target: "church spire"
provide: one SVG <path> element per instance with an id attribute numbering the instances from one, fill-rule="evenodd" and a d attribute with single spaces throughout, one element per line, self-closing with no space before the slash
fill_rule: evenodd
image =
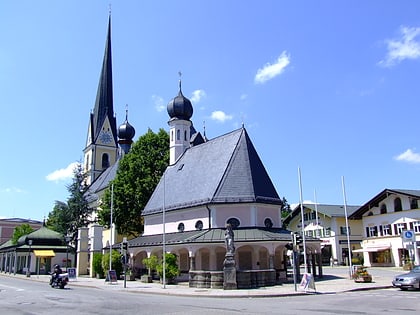
<path id="1" fill-rule="evenodd" d="M 105 49 L 94 108 L 90 118 L 86 146 L 84 150 L 84 170 L 88 175 L 87 184 L 91 183 L 108 167 L 114 164 L 117 159 L 118 144 L 117 143 L 117 131 L 116 118 L 114 114 L 113 101 L 112 59 L 111 46 L 111 15 L 109 15 L 108 26 Z"/>
<path id="2" fill-rule="evenodd" d="M 105 50 L 102 67 L 100 78 L 98 86 L 96 100 L 92 119 L 93 117 L 92 136 L 92 141 L 96 142 L 105 121 L 107 117 L 110 123 L 111 131 L 115 144 L 117 140 L 116 123 L 113 106 L 113 91 L 112 68 L 111 36 L 111 15 L 109 15 L 107 39 L 106 41 Z"/>

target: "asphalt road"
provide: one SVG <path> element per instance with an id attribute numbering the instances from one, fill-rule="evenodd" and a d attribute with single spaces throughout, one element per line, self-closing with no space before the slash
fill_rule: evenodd
<path id="1" fill-rule="evenodd" d="M 5 315 L 56 314 L 165 314 L 198 314 L 202 315 L 211 314 L 312 314 L 342 314 L 346 315 L 373 314 L 420 314 L 420 291 L 412 291 L 404 292 L 397 289 L 389 289 L 351 292 L 336 294 L 319 294 L 271 298 L 223 298 L 185 297 L 151 294 L 134 293 L 114 290 L 107 290 L 95 288 L 70 286 L 65 290 L 51 288 L 45 283 L 9 277 L 0 277 L 0 313 Z"/>

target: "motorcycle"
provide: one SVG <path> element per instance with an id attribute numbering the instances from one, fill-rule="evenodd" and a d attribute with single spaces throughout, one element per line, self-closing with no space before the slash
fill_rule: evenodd
<path id="1" fill-rule="evenodd" d="M 50 280 L 50 284 L 52 288 L 57 288 L 64 289 L 64 288 L 68 283 L 69 281 L 68 274 L 66 273 L 55 275 L 57 274 L 52 273 L 51 276 Z"/>

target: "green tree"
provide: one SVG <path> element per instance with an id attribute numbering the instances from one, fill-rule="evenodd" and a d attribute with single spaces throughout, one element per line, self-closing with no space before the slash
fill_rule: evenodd
<path id="1" fill-rule="evenodd" d="M 116 250 L 112 250 L 111 270 L 115 270 L 118 277 L 122 272 L 123 270 L 123 266 L 121 261 L 121 257 L 120 253 Z M 102 269 L 105 270 L 109 270 L 109 269 L 110 254 L 108 250 L 102 257 Z"/>
<path id="2" fill-rule="evenodd" d="M 141 213 L 152 194 L 168 164 L 169 158 L 169 148 L 168 150 L 169 137 L 166 131 L 161 129 L 155 134 L 150 128 L 145 135 L 140 137 L 133 145 L 129 153 L 124 156 L 120 161 L 116 176 L 109 186 L 104 195 L 102 209 L 98 212 L 99 224 L 109 227 L 110 223 L 111 188 L 113 184 L 113 221 L 119 234 L 137 236 L 143 232 L 143 221 Z"/>
<path id="3" fill-rule="evenodd" d="M 68 206 L 67 203 L 60 201 L 56 201 L 53 210 L 49 214 L 46 223 L 47 227 L 63 235 L 66 235 L 71 223 L 73 219 Z"/>
<path id="4" fill-rule="evenodd" d="M 85 193 L 88 187 L 85 183 L 86 181 L 86 175 L 83 171 L 80 162 L 74 170 L 74 175 L 72 181 L 73 182 L 66 187 L 70 195 L 66 203 L 60 201 L 56 201 L 52 212 L 49 213 L 46 226 L 64 235 L 70 235 L 70 241 L 76 244 L 77 232 L 79 228 L 87 226 L 91 221 L 91 216 L 93 208 L 89 207 L 89 204 L 85 197 Z"/>
<path id="5" fill-rule="evenodd" d="M 25 235 L 29 234 L 34 231 L 32 227 L 28 224 L 27 225 L 26 223 L 19 226 L 14 227 L 14 231 L 11 239 L 13 244 L 16 245 L 20 237 Z"/>
<path id="6" fill-rule="evenodd" d="M 284 196 L 282 199 L 281 213 L 281 217 L 284 218 L 286 218 L 291 212 L 292 211 L 288 202 Z"/>

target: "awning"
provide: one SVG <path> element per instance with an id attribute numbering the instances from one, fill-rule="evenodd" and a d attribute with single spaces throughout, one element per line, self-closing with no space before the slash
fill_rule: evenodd
<path id="1" fill-rule="evenodd" d="M 55 255 L 54 251 L 52 250 L 35 250 L 33 251 L 35 255 L 35 256 L 40 257 L 54 257 Z"/>
<path id="2" fill-rule="evenodd" d="M 387 250 L 391 247 L 389 246 L 384 246 L 380 247 L 369 247 L 355 250 L 351 251 L 354 253 L 367 252 L 377 252 Z"/>

